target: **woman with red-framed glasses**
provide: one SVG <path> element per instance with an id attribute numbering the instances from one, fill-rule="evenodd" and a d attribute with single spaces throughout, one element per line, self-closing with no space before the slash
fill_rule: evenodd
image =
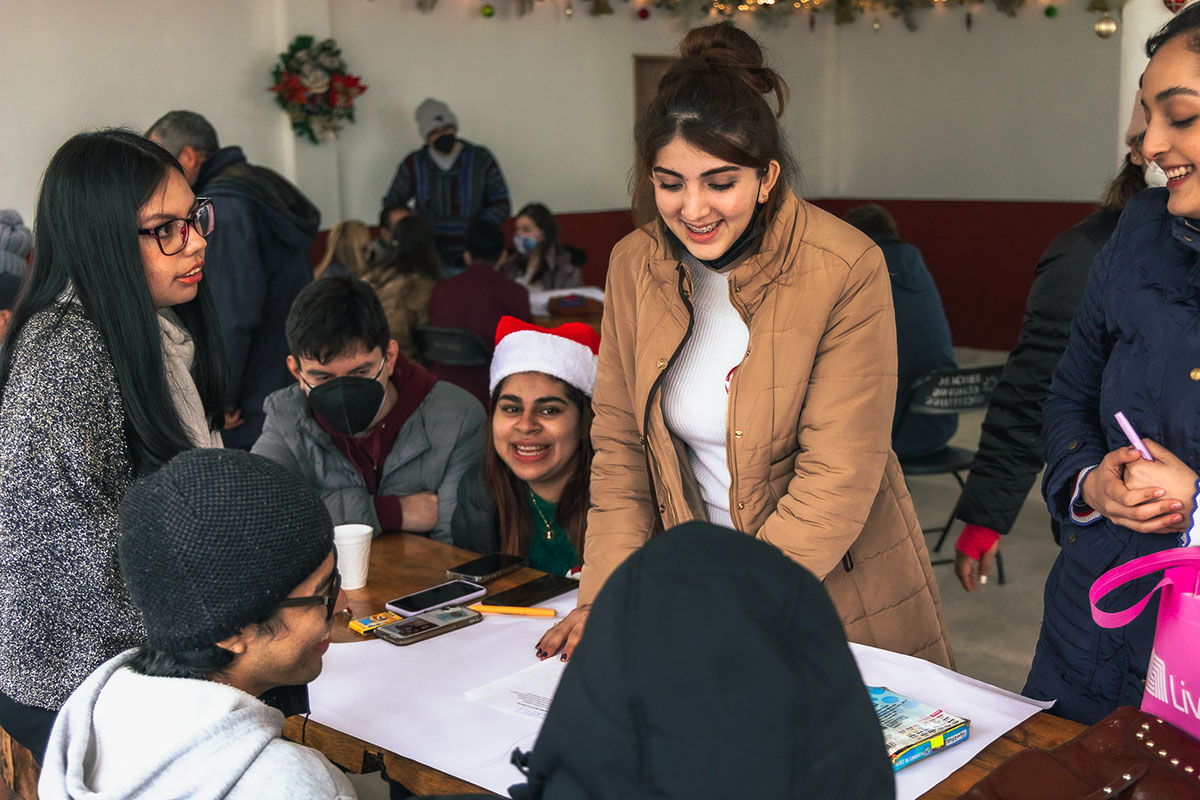
<path id="1" fill-rule="evenodd" d="M 205 238 L 214 232 L 216 214 L 209 200 L 194 197 L 178 162 L 159 146 L 129 130 L 103 130 L 76 135 L 59 148 L 45 171 L 36 213 L 33 265 L 16 306 L 0 358 L 0 594 L 0 726 L 40 758 L 56 712 L 68 695 L 99 663 L 144 639 L 144 629 L 117 568 L 118 504 L 129 483 L 192 447 L 220 447 L 227 365 L 214 307 L 204 277 Z"/>

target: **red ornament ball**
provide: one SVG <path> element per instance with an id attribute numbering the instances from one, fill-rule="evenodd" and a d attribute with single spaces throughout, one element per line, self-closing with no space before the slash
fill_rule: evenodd
<path id="1" fill-rule="evenodd" d="M 1173 14 L 1178 13 L 1186 4 L 1187 0 L 1162 0 L 1164 7 Z"/>
<path id="2" fill-rule="evenodd" d="M 639 9 L 637 13 L 638 18 L 642 20 L 646 20 L 650 17 L 650 13 L 649 9 L 642 7 L 644 8 Z"/>

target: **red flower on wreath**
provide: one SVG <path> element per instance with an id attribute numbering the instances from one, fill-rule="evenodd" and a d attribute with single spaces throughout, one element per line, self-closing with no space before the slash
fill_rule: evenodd
<path id="1" fill-rule="evenodd" d="M 361 82 L 361 76 L 335 74 L 331 76 L 329 93 L 331 105 L 346 107 L 352 106 L 353 100 L 369 88 Z"/>
<path id="2" fill-rule="evenodd" d="M 278 83 L 269 90 L 276 92 L 286 103 L 304 104 L 307 99 L 307 90 L 299 77 L 287 72 L 283 72 Z"/>

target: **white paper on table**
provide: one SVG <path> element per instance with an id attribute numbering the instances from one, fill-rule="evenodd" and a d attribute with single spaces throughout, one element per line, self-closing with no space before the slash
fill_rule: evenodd
<path id="1" fill-rule="evenodd" d="M 866 685 L 886 687 L 916 700 L 970 720 L 970 733 L 968 739 L 905 767 L 895 774 L 897 800 L 911 800 L 926 792 L 969 761 L 989 744 L 1036 713 L 1051 706 L 1052 702 L 1035 701 L 943 668 L 923 660 L 867 646 L 852 643 L 850 647 Z"/>
<path id="2" fill-rule="evenodd" d="M 332 645 L 325 656 L 323 674 L 309 686 L 312 720 L 500 794 L 525 778 L 509 761 L 513 748 L 532 749 L 542 720 L 470 700 L 464 694 L 512 677 L 537 663 L 533 647 L 553 621 L 538 617 L 486 615 L 483 622 L 402 648 L 380 641 Z M 1049 704 L 1039 703 L 911 657 L 854 644 L 850 645 L 866 684 L 884 686 L 972 721 L 969 739 L 896 772 L 897 800 L 916 798 L 952 773 L 990 743 Z M 576 606 L 574 590 L 542 605 L 556 609 L 560 618 Z M 646 668 L 671 668 L 667 664 Z"/>
<path id="3" fill-rule="evenodd" d="M 531 313 L 536 316 L 544 316 L 549 314 L 549 301 L 556 298 L 572 295 L 593 299 L 599 302 L 604 303 L 604 291 L 601 287 L 587 286 L 580 286 L 571 288 L 534 291 L 530 291 L 530 299 Z"/>
<path id="4" fill-rule="evenodd" d="M 464 696 L 469 700 L 501 710 L 539 720 L 544 720 L 558 684 L 567 665 L 560 659 L 546 659 L 499 679 L 466 692 Z"/>
<path id="5" fill-rule="evenodd" d="M 312 720 L 505 796 L 509 787 L 526 779 L 509 761 L 513 749 L 531 750 L 542 720 L 507 712 L 465 699 L 464 693 L 539 663 L 534 654 L 535 644 L 556 619 L 490 614 L 477 624 L 407 646 L 395 646 L 379 640 L 332 645 L 324 657 L 323 673 L 308 687 Z M 571 591 L 540 605 L 557 610 L 559 620 L 576 606 L 578 591 Z"/>

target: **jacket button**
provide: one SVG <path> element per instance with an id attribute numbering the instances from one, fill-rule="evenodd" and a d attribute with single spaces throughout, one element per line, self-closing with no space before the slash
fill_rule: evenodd
<path id="1" fill-rule="evenodd" d="M 1193 237 L 1189 234 L 1183 234 L 1183 239 L 1188 242 L 1192 242 L 1193 241 Z"/>
<path id="2" fill-rule="evenodd" d="M 734 433 L 735 438 L 742 438 L 743 434 L 743 430 L 735 430 Z"/>
<path id="3" fill-rule="evenodd" d="M 660 513 L 661 514 L 665 513 L 665 505 L 661 503 L 658 507 L 659 514 Z"/>
<path id="4" fill-rule="evenodd" d="M 736 505 L 739 510 L 744 509 L 745 505 L 744 502 L 740 502 Z"/>
<path id="5" fill-rule="evenodd" d="M 1081 443 L 1077 440 L 1070 442 L 1067 446 L 1068 451 L 1073 451 L 1078 449 Z"/>
<path id="6" fill-rule="evenodd" d="M 1073 544 L 1076 542 L 1077 538 L 1077 534 L 1073 533 L 1068 537 L 1068 544 Z"/>
<path id="7" fill-rule="evenodd" d="M 751 349 L 747 347 L 746 354 L 744 355 L 749 356 L 751 353 Z"/>
<path id="8" fill-rule="evenodd" d="M 1189 374 L 1190 378 L 1194 381 L 1200 381 L 1200 368 L 1193 368 Z"/>
<path id="9" fill-rule="evenodd" d="M 667 364 L 667 359 L 663 358 L 659 358 L 657 364 L 657 368 L 660 370 L 664 370 Z"/>
<path id="10" fill-rule="evenodd" d="M 741 289 L 741 287 L 739 286 L 735 286 L 735 290 L 734 288 L 735 293 L 740 293 Z"/>

